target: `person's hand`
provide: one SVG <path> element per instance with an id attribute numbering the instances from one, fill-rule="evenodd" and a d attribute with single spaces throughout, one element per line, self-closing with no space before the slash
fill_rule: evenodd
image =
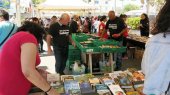
<path id="1" fill-rule="evenodd" d="M 49 48 L 47 54 L 50 55 L 52 55 L 52 50 L 50 49 Z"/>
<path id="2" fill-rule="evenodd" d="M 113 34 L 112 36 L 113 38 L 117 38 L 120 37 L 120 34 Z"/>
<path id="3" fill-rule="evenodd" d="M 54 88 L 53 88 L 46 94 L 51 95 L 60 95 L 59 92 L 58 94 Z"/>
<path id="4" fill-rule="evenodd" d="M 72 44 L 75 48 L 76 46 L 76 44 L 73 40 Z"/>

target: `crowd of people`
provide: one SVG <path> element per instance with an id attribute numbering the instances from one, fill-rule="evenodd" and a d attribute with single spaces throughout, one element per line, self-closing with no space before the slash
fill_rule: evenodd
<path id="1" fill-rule="evenodd" d="M 59 18 L 54 16 L 50 19 L 43 20 L 36 17 L 31 18 L 24 21 L 20 27 L 18 27 L 14 24 L 9 21 L 9 14 L 4 10 L 0 10 L 0 95 L 27 95 L 29 91 L 33 84 L 41 89 L 49 95 L 59 95 L 54 88 L 52 88 L 39 72 L 39 69 L 35 67 L 40 64 L 40 58 L 38 52 L 43 52 L 43 39 L 45 39 L 47 43 L 48 50 L 48 54 L 51 54 L 54 50 L 55 62 L 56 60 L 55 67 L 56 73 L 59 73 L 60 75 L 64 75 L 64 71 L 68 55 L 68 50 L 69 42 L 75 47 L 77 46 L 71 37 L 72 33 L 79 33 L 81 32 L 86 33 L 96 33 L 102 39 L 111 39 L 119 41 L 121 47 L 122 45 L 126 46 L 126 38 L 128 35 L 128 28 L 126 22 L 127 16 L 124 14 L 120 15 L 120 17 L 116 16 L 114 11 L 109 11 L 108 16 L 88 17 L 83 18 L 77 15 L 70 17 L 70 15 L 64 12 Z M 146 14 L 141 14 L 141 19 L 139 24 L 139 28 L 142 36 L 149 36 L 150 31 L 154 36 L 149 39 L 147 43 L 144 55 L 142 61 L 142 70 L 145 75 L 144 89 L 143 93 L 147 95 L 152 95 L 150 94 L 158 95 L 167 94 L 169 90 L 170 82 L 170 63 L 169 57 L 170 51 L 168 47 L 170 43 L 169 41 L 170 37 L 169 35 L 170 29 L 170 0 L 165 0 L 165 4 L 160 11 L 157 17 L 155 25 L 151 32 L 149 29 L 149 20 Z M 121 70 L 122 54 L 118 53 L 114 58 L 117 58 L 115 70 Z M 51 48 L 51 43 L 53 48 Z"/>

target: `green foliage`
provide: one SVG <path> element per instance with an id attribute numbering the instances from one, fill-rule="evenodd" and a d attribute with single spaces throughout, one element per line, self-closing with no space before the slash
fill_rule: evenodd
<path id="1" fill-rule="evenodd" d="M 138 29 L 138 26 L 140 22 L 140 17 L 130 17 L 132 18 L 128 18 L 127 21 L 127 26 L 128 24 L 131 28 L 132 29 Z"/>
<path id="2" fill-rule="evenodd" d="M 35 4 L 36 5 L 46 1 L 47 0 L 32 0 L 33 4 Z"/>
<path id="3" fill-rule="evenodd" d="M 125 5 L 125 6 L 123 10 L 123 12 L 127 12 L 133 10 L 139 10 L 141 8 L 137 5 L 132 4 L 129 4 Z"/>

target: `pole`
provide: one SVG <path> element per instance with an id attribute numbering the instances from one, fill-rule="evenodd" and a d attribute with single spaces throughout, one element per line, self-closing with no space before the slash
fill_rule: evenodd
<path id="1" fill-rule="evenodd" d="M 114 8 L 115 6 L 114 10 L 116 13 L 116 0 L 115 1 Z"/>
<path id="2" fill-rule="evenodd" d="M 146 0 L 147 5 L 146 3 L 147 6 L 147 10 L 146 11 L 149 16 L 149 1 L 151 0 Z"/>
<path id="3" fill-rule="evenodd" d="M 20 6 L 20 0 L 16 0 L 16 19 L 17 21 L 16 22 L 17 26 L 21 26 L 21 19 Z"/>

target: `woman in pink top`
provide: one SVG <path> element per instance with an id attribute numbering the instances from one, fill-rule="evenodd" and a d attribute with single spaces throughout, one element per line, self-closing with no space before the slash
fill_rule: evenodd
<path id="1" fill-rule="evenodd" d="M 25 22 L 18 30 L 18 32 L 13 35 L 4 45 L 0 53 L 0 95 L 28 95 L 28 93 L 32 85 L 33 84 L 41 89 L 49 95 L 59 95 L 47 82 L 40 74 L 36 69 L 36 67 L 40 62 L 40 58 L 38 55 L 38 41 L 41 40 L 42 36 L 42 28 L 38 25 L 34 23 L 30 22 Z"/>

